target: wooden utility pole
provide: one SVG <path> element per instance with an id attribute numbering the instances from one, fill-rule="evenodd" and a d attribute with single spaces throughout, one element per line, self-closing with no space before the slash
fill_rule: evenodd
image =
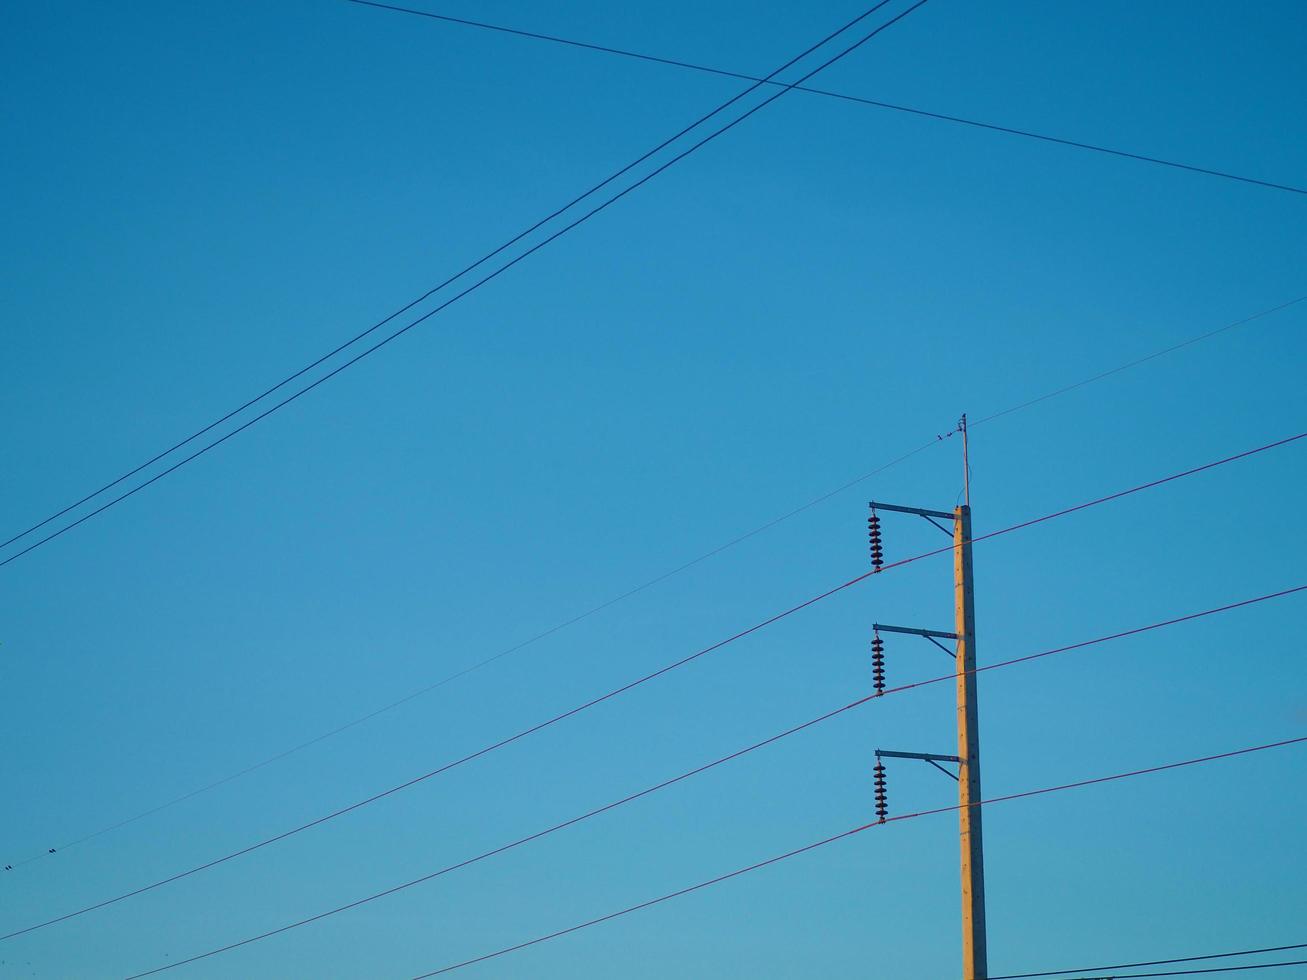
<path id="1" fill-rule="evenodd" d="M 961 869 L 963 980 L 985 980 L 987 976 L 987 955 L 981 800 L 981 788 L 977 694 L 970 506 L 964 505 L 956 509 L 954 537 L 955 545 L 955 606 L 957 641 L 957 704 Z"/>
<path id="2" fill-rule="evenodd" d="M 981 799 L 981 781 L 976 667 L 969 453 L 967 419 L 964 413 L 959 423 L 963 449 L 964 487 L 964 504 L 956 509 L 954 527 L 957 702 L 959 785 L 963 966 L 963 980 L 984 980 L 988 977 Z"/>
<path id="3" fill-rule="evenodd" d="M 964 503 L 951 513 L 872 501 L 870 505 L 869 529 L 873 570 L 878 572 L 884 560 L 878 510 L 919 515 L 947 534 L 949 529 L 941 522 L 951 519 L 954 556 L 955 632 L 873 623 L 873 650 L 874 684 L 877 694 L 884 690 L 884 654 L 881 633 L 916 634 L 949 652 L 940 640 L 954 639 L 958 756 L 876 749 L 875 784 L 877 818 L 884 823 L 888 812 L 884 758 L 920 759 L 953 776 L 941 763 L 958 765 L 960 832 L 963 980 L 988 980 L 978 713 L 977 697 L 971 515 L 967 423 L 964 414 L 956 430 L 962 434 L 964 473 Z"/>

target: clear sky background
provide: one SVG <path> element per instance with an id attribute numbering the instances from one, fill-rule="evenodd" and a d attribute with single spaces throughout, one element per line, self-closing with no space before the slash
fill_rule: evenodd
<path id="1" fill-rule="evenodd" d="M 3 569 L 0 857 L 8 864 L 140 813 L 364 714 L 613 598 L 946 432 L 963 410 L 978 418 L 1307 293 L 1306 197 L 792 93 L 477 293 L 180 472 Z M 17 532 L 172 443 L 390 312 L 744 87 L 743 83 L 325 0 L 266 3 L 11 4 L 1 40 L 3 119 L 3 532 Z M 540 735 L 274 847 L 116 906 L 0 945 L 0 977 L 118 977 L 246 937 L 442 866 L 684 771 L 868 693 L 871 621 L 951 626 L 951 560 L 943 555 L 864 584 Z M 961 490 L 959 447 L 952 439 L 548 638 L 340 736 L 129 826 L 0 875 L 0 932 L 54 916 L 219 856 L 421 773 L 746 627 L 866 569 L 865 502 L 871 497 L 948 510 Z M 952 690 L 941 684 L 868 706 L 584 825 L 334 919 L 165 975 L 183 977 L 407 977 L 614 910 L 869 821 L 874 748 L 953 752 Z M 814 81 L 826 87 L 1288 183 L 1307 185 L 1303 4 L 932 2 Z M 1304 942 L 1303 748 L 992 807 L 985 812 L 992 972 L 1001 973 Z M 956 818 L 904 821 L 638 915 L 466 971 L 469 977 L 956 977 L 959 952 Z M 978 650 L 988 663 L 1304 583 L 1303 443 L 976 547 Z M 1300 596 L 985 676 L 981 682 L 986 795 L 1007 793 L 1307 734 Z M 1307 302 L 975 429 L 973 499 L 978 534 L 1303 430 Z M 858 3 L 448 3 L 430 9 L 766 74 L 859 11 Z M 925 765 L 891 768 L 892 812 L 949 805 L 955 786 Z M 948 669 L 931 646 L 891 641 L 891 684 Z M 943 543 L 923 521 L 886 519 L 890 561 Z"/>

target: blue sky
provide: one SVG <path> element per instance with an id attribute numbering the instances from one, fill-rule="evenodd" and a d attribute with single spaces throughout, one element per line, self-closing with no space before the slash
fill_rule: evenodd
<path id="1" fill-rule="evenodd" d="M 139 813 L 364 714 L 619 595 L 924 443 L 966 411 L 979 418 L 1307 293 L 1302 196 L 791 93 L 487 287 L 190 466 L 5 568 L 0 844 L 6 863 Z M 3 406 L 4 532 L 17 532 L 194 430 L 409 300 L 744 87 L 741 83 L 336 2 L 224 6 L 65 3 L 14 8 L 4 38 Z M 950 561 L 943 555 L 864 584 L 550 731 L 258 854 L 89 916 L 0 944 L 0 976 L 117 977 L 230 942 L 426 872 L 689 769 L 867 693 L 870 622 L 950 623 Z M 715 641 L 865 570 L 867 498 L 951 508 L 961 474 L 956 440 L 942 443 L 666 581 L 354 730 L 98 839 L 0 875 L 0 932 L 59 914 L 219 856 L 425 771 Z M 951 692 L 943 685 L 883 700 L 587 824 L 359 910 L 170 974 L 198 977 L 408 977 L 645 899 L 868 821 L 873 749 L 952 750 Z M 1303 186 L 1301 4 L 967 4 L 934 0 L 814 81 L 824 87 Z M 1303 941 L 1302 749 L 993 807 L 986 816 L 991 970 L 1012 972 Z M 900 823 L 648 912 L 466 972 L 510 978 L 871 975 L 921 980 L 957 975 L 957 821 L 944 816 Z M 975 547 L 980 661 L 1017 656 L 1303 583 L 1299 510 L 1303 443 Z M 1018 791 L 1307 733 L 1296 597 L 985 676 L 981 685 L 986 795 Z M 972 491 L 978 534 L 1303 430 L 1304 303 L 974 430 Z M 430 9 L 763 74 L 859 12 L 857 4 L 672 3 L 659 5 L 457 3 Z M 948 805 L 953 785 L 923 765 L 891 770 L 893 811 Z M 933 647 L 893 642 L 891 684 L 948 666 Z M 885 523 L 890 560 L 937 546 L 938 531 L 897 518 Z"/>

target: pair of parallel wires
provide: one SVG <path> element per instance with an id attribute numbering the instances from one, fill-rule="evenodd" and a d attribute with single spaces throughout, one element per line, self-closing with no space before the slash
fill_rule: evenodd
<path id="1" fill-rule="evenodd" d="M 553 240 L 783 94 L 796 89 L 858 101 L 855 97 L 811 89 L 802 83 L 894 22 L 885 23 L 854 45 L 794 83 L 778 82 L 776 76 L 885 5 L 881 2 L 766 76 L 752 76 L 583 42 L 361 0 L 351 2 L 507 33 L 748 80 L 753 84 L 487 254 L 340 345 L 194 433 L 113 480 L 0 543 L 0 548 L 16 543 L 152 466 L 288 385 L 507 250 L 765 84 L 780 88 L 772 97 L 732 121 L 542 243 Z M 721 553 L 918 454 L 937 442 L 934 438 L 903 455 L 678 566 L 478 662 L 334 728 L 205 785 L 66 842 L 3 865 L 10 869 L 68 850 L 226 784 L 362 724 L 565 629 Z M 525 257 L 528 251 L 455 297 L 244 424 L 146 481 L 18 552 L 0 560 L 2 567 L 124 500 L 259 421 L 464 296 Z M 1307 297 L 1300 297 L 1164 349 L 973 422 L 982 424 L 1199 342 L 1243 324 L 1291 307 Z M 1193 166 L 913 109 L 871 102 L 876 105 L 1099 151 L 1297 193 L 1301 189 Z M 897 20 L 914 10 L 915 6 L 898 15 Z"/>
<path id="2" fill-rule="evenodd" d="M 907 8 L 905 11 L 902 12 L 892 19 L 867 35 L 864 38 L 862 38 L 860 41 L 858 41 L 856 44 L 853 45 L 803 77 L 799 82 L 794 83 L 781 83 L 773 81 L 774 76 L 810 53 L 811 53 L 813 50 L 816 50 L 817 47 L 820 47 L 821 45 L 827 43 L 831 39 L 849 28 L 872 13 L 879 9 L 886 4 L 883 1 L 862 15 L 859 18 L 857 18 L 848 25 L 846 25 L 844 28 L 842 28 L 840 31 L 835 32 L 835 34 L 830 35 L 825 39 L 822 42 L 820 42 L 818 45 L 815 45 L 803 54 L 799 56 L 799 58 L 793 59 L 793 60 L 781 68 L 777 69 L 777 71 L 772 73 L 772 75 L 767 76 L 764 78 L 753 78 L 752 76 L 741 76 L 745 78 L 753 78 L 756 84 L 730 101 L 720 107 L 671 139 L 660 144 L 660 146 L 617 173 L 600 184 L 590 191 L 583 195 L 506 244 L 504 246 L 501 246 L 499 249 L 489 254 L 471 266 L 470 266 L 456 276 L 429 291 L 426 294 L 424 294 L 422 297 L 419 297 L 417 300 L 414 300 L 412 303 L 409 304 L 372 327 L 371 327 L 345 344 L 342 345 L 315 362 L 285 379 L 258 397 L 247 402 L 244 405 L 220 419 L 202 429 L 190 437 L 166 451 L 152 458 L 151 460 L 80 500 L 84 498 L 33 526 L 21 533 L 11 538 L 8 542 L 5 542 L 8 545 L 52 522 L 80 505 L 86 502 L 137 474 L 155 462 L 160 460 L 263 399 L 276 390 L 279 390 L 282 387 L 311 370 L 333 356 L 339 353 L 356 342 L 381 327 L 386 323 L 389 322 L 423 301 L 444 286 L 448 285 L 449 283 L 452 283 L 455 280 L 511 246 L 542 225 L 567 210 L 578 202 L 619 177 L 708 118 L 710 118 L 712 115 L 714 115 L 754 90 L 762 84 L 771 84 L 772 85 L 779 85 L 782 86 L 781 90 L 777 92 L 768 99 L 750 110 L 736 119 L 729 123 L 717 131 L 715 133 L 697 143 L 688 150 L 685 151 L 676 157 L 674 157 L 672 160 L 647 175 L 618 194 L 588 213 L 503 266 L 501 267 L 489 276 L 488 276 L 477 283 L 460 293 L 455 297 L 386 338 L 384 341 L 370 348 L 340 367 L 293 395 L 290 398 L 284 400 L 250 421 L 200 450 L 185 459 L 159 474 L 134 489 L 105 504 L 90 514 L 76 520 L 72 523 L 6 559 L 4 561 L 0 561 L 0 566 L 11 561 L 15 560 L 17 557 L 20 557 L 22 554 L 24 554 L 62 534 L 126 498 L 130 496 L 151 483 L 167 474 L 174 471 L 177 468 L 185 464 L 239 432 L 260 420 L 296 398 L 322 383 L 324 381 L 330 377 L 334 376 L 335 373 L 338 373 L 409 329 L 448 306 L 450 304 L 463 297 L 461 297 L 467 295 L 470 292 L 482 285 L 501 273 L 531 253 L 532 254 L 535 250 L 537 250 L 573 228 L 608 206 L 618 200 L 620 197 L 624 196 L 626 194 L 665 169 L 678 161 L 704 144 L 719 135 L 745 119 L 754 112 L 762 108 L 790 90 L 801 87 L 801 83 L 810 78 L 825 67 L 855 50 L 858 47 L 892 24 L 905 16 L 923 4 L 925 0 L 919 0 L 919 2 Z M 822 594 L 821 596 L 816 597 L 804 603 L 784 612 L 760 625 L 751 628 L 721 643 L 695 654 L 690 658 L 672 665 L 669 665 L 667 668 L 664 669 L 654 674 L 642 679 L 638 680 L 635 684 L 644 683 L 646 680 L 652 679 L 655 676 L 658 676 L 660 674 L 670 669 L 673 669 L 675 666 L 680 666 L 683 663 L 689 662 L 690 659 L 694 659 L 726 643 L 729 643 L 792 613 L 837 592 L 867 577 L 867 575 L 860 576 L 843 584 L 826 593 Z M 1156 485 L 1156 483 L 1145 485 L 1137 488 L 1122 492 L 1107 498 L 1100 498 L 1100 500 L 1081 505 L 1063 512 L 1059 512 L 1058 514 L 1046 515 L 1045 517 L 1035 519 L 1035 520 L 1022 525 L 1018 525 L 978 537 L 976 540 L 982 540 L 988 537 L 998 535 L 1024 526 L 1029 526 L 1029 524 L 1038 523 L 1040 521 L 1043 521 L 1054 517 L 1054 516 L 1061 516 L 1064 513 L 1068 513 L 1085 507 L 1085 506 L 1092 506 L 1094 503 L 1100 503 L 1110 499 L 1115 499 L 1115 497 L 1147 488 L 1146 487 Z M 1160 161 L 1160 160 L 1155 160 L 1150 158 L 1142 158 L 1142 157 L 1136 157 L 1137 159 L 1148 159 L 1149 162 L 1155 162 L 1156 163 L 1161 163 L 1168 166 L 1180 166 L 1182 169 L 1191 169 L 1191 170 L 1198 170 L 1205 173 L 1211 173 L 1217 176 L 1222 176 L 1222 177 L 1230 177 L 1230 178 L 1252 183 L 1263 183 L 1266 186 L 1276 187 L 1282 190 L 1288 190 L 1301 193 L 1298 189 L 1285 186 L 1265 183 L 1228 174 L 1224 174 L 1191 167 L 1185 165 L 1178 165 L 1167 161 Z M 1183 474 L 1177 474 L 1175 476 L 1165 478 L 1163 481 L 1157 481 L 1157 483 L 1168 482 L 1171 479 L 1176 479 L 1183 475 L 1189 475 L 1190 474 L 1215 465 L 1219 465 L 1237 458 L 1242 458 L 1244 455 L 1263 451 L 1270 448 L 1274 448 L 1276 445 L 1280 445 L 1297 439 L 1302 438 L 1302 435 L 1291 437 L 1290 439 L 1259 448 L 1259 449 L 1248 451 L 1251 452 L 1209 464 L 1207 466 L 1199 467 L 1197 470 L 1193 470 Z M 1164 353 L 1168 353 L 1172 349 L 1178 349 L 1180 346 L 1188 346 L 1191 343 L 1196 342 L 1209 336 L 1227 329 L 1230 329 L 1231 327 L 1235 326 L 1237 324 L 1231 324 L 1222 328 L 1217 331 L 1211 332 L 1210 334 L 1203 335 L 1204 336 L 1190 341 L 1186 341 L 1183 345 L 1150 355 L 1147 358 L 1141 359 L 1140 362 L 1133 362 L 1129 365 L 1123 365 L 1123 366 L 1112 370 L 1111 372 L 1107 372 L 1107 374 L 1116 373 L 1118 371 L 1134 365 L 1134 363 L 1141 363 L 1144 360 L 1152 359 L 1153 357 L 1157 357 Z M 1070 388 L 1060 390 L 1040 397 L 1028 403 L 1023 403 L 1022 405 L 1014 407 L 979 421 L 987 421 L 1027 406 L 1026 405 L 1031 405 L 1046 398 L 1053 397 L 1055 394 L 1061 393 L 1063 390 L 1070 390 Z M 629 689 L 630 686 L 634 686 L 634 684 L 620 690 L 605 695 L 601 699 L 588 703 L 580 708 L 574 710 L 544 724 L 553 724 L 556 721 L 565 717 L 568 717 L 578 711 L 586 708 L 609 698 L 625 690 Z M 843 835 L 819 843 L 816 845 L 811 845 L 796 852 L 791 852 L 789 855 L 784 855 L 787 857 L 798 853 L 801 853 L 816 846 L 821 846 L 821 845 L 837 839 L 840 839 L 849 833 L 856 833 L 865 828 L 859 828 Z M 1117 153 L 1118 155 L 1126 155 L 1126 156 L 1131 156 L 1131 154 L 1120 153 L 1112 150 L 1105 150 L 1101 147 L 1087 147 L 1086 148 L 1099 150 L 1100 152 L 1112 152 Z M 523 736 L 526 734 L 532 733 L 533 731 L 539 730 L 538 728 L 529 730 L 513 737 L 508 741 L 513 741 Z M 413 783 L 404 784 L 404 786 L 392 788 L 391 790 L 386 791 L 383 795 L 391 795 L 389 794 L 404 788 Z M 1082 382 L 1070 387 L 1079 387 L 1081 385 L 1092 382 L 1093 380 L 1098 380 L 1098 377 L 1104 377 L 1107 376 L 1106 374 Z M 362 802 L 330 816 L 342 814 L 342 813 L 358 807 L 360 805 L 364 805 Z M 774 859 L 769 859 L 768 861 L 754 867 L 760 867 L 769 863 L 774 863 L 776 860 L 782 859 L 782 858 L 774 858 Z M 800 509 L 805 509 L 816 504 L 817 502 L 820 502 L 820 499 L 826 499 L 824 496 Z M 916 452 L 922 451 L 926 446 L 934 444 L 934 440 L 931 443 L 926 444 L 925 446 L 920 447 L 919 449 L 915 450 L 910 455 L 915 454 Z M 960 121 L 960 122 L 966 122 L 972 125 L 984 125 L 984 124 L 977 124 L 966 120 L 957 120 L 957 119 L 951 121 Z M 316 821 L 299 829 L 306 829 L 322 821 Z M 1253 750 L 1241 750 L 1241 751 L 1257 751 L 1260 750 L 1260 748 L 1268 748 L 1273 747 L 1273 746 L 1264 746 L 1254 749 Z M 932 552 L 933 554 L 951 550 L 951 548 L 944 548 L 944 549 L 939 549 L 937 552 Z M 827 92 L 821 92 L 818 90 L 819 94 L 826 94 L 826 95 L 836 94 L 836 97 L 843 97 L 838 95 L 837 93 L 827 93 Z M 717 71 L 713 69 L 703 69 L 701 66 L 688 66 L 688 67 L 698 67 L 699 70 L 709 70 L 710 71 Z M 848 487 L 840 488 L 826 496 L 832 495 Z M 1265 315 L 1276 310 L 1265 311 L 1262 313 L 1254 316 Z M 563 624 L 551 631 L 550 632 L 556 631 L 558 629 L 564 628 L 567 624 Z M 726 877 L 733 877 L 744 872 L 735 872 Z M 701 885 L 694 886 L 691 891 L 706 886 L 702 884 Z M 372 801 L 381 798 L 379 795 L 363 803 Z M 1069 784 L 1067 787 L 1057 787 L 1057 789 L 1061 788 L 1070 788 L 1071 785 L 1083 785 L 1083 784 Z M 620 601 L 620 598 L 625 598 L 625 595 L 616 600 L 613 600 L 606 605 L 612 604 L 612 602 Z M 499 743 L 491 748 L 495 748 L 502 744 L 508 744 L 507 742 Z M 228 860 L 231 857 L 237 856 L 236 854 L 219 860 Z M 1035 138 L 1040 138 L 1040 139 L 1051 139 L 1047 137 L 1036 136 Z M 434 773 L 419 778 L 424 779 L 429 778 L 430 775 L 433 775 Z M 658 902 L 666 900 L 666 897 L 654 901 Z M 1028 133 L 1019 133 L 1018 135 L 1034 135 L 1034 134 L 1028 134 Z M 195 869 L 184 874 L 194 873 L 194 870 L 201 870 L 201 869 Z M 365 2 L 365 0 L 353 0 L 353 2 Z M 595 613 L 604 607 L 599 607 L 594 610 Z M 805 724 L 804 726 L 801 727 L 807 727 L 809 724 L 814 724 L 815 722 L 810 722 L 810 723 Z M 1035 791 L 1035 792 L 1047 792 L 1052 790 L 1042 790 L 1042 791 Z M 282 839 L 283 837 L 287 835 L 272 839 L 272 840 Z M 1188 763 L 1181 763 L 1180 765 L 1192 764 L 1192 761 Z M 786 515 L 786 517 L 782 517 L 780 520 L 786 519 L 789 516 L 791 515 Z M 692 563 L 697 563 L 697 562 L 704 559 L 697 559 Z M 1261 599 L 1255 599 L 1255 600 L 1248 600 L 1248 601 L 1261 601 Z M 858 481 L 855 482 L 861 482 L 861 479 L 865 479 L 866 477 L 860 478 Z M 682 778 L 686 778 L 685 776 L 677 778 L 677 781 Z M 381 6 L 376 4 L 368 4 L 373 6 Z M 895 819 L 905 819 L 906 817 L 900 817 Z M 1193 761 L 1208 761 L 1208 760 L 1193 760 Z M 248 851 L 243 851 L 238 853 L 248 853 Z M 1107 777 L 1107 778 L 1121 778 L 1121 777 Z M 1015 797 L 1007 797 L 1002 799 L 1008 799 L 1008 798 L 1015 798 Z M 906 561 L 897 564 L 906 564 Z M 1267 597 L 1261 597 L 1262 598 L 1269 598 L 1273 596 L 1267 596 Z M 626 914 L 626 911 L 617 914 Z M 752 535 L 753 533 L 758 533 L 757 531 L 749 533 Z M 591 615 L 592 613 L 586 613 L 584 615 Z M 212 864 L 206 865 L 205 867 L 210 867 Z M 840 711 L 847 710 L 847 709 L 839 709 Z M 52 921 L 62 921 L 62 919 L 59 920 L 52 920 Z M 22 930 L 23 932 L 30 931 L 30 930 Z M 1001 127 L 990 127 L 990 128 L 1001 128 Z M 668 575 L 677 573 L 675 571 Z M 685 892 L 677 893 L 677 894 L 684 894 Z M 1283 306 L 1275 309 L 1282 309 Z M 298 829 L 291 833 L 298 832 Z M 121 899 L 114 899 L 113 902 Z M 477 25 L 477 26 L 487 26 L 487 25 Z M 925 555 L 916 557 L 926 557 Z M 648 586 L 642 586 L 640 588 L 648 587 Z M 1091 642 L 1101 642 L 1101 641 L 1091 641 Z M 1288 744 L 1288 743 L 1278 743 L 1278 744 Z M 1028 794 L 1018 794 L 1018 795 L 1028 795 Z M 932 812 L 942 812 L 942 811 L 932 811 Z M 460 965 L 470 965 L 470 964 L 460 964 Z M 263 846 L 263 844 L 257 845 L 256 846 Z M 539 940 L 532 941 L 537 943 Z M 1292 304 L 1283 304 L 1287 306 Z M 766 528 L 760 528 L 759 531 Z M 321 819 L 330 819 L 331 817 Z M 148 887 L 157 887 L 157 885 Z M 40 928 L 40 926 L 31 928 Z M 446 972 L 445 970 L 437 972 Z M 706 558 L 710 555 L 703 556 Z M 909 561 L 917 560 L 916 558 Z M 489 749 L 483 750 L 484 751 L 489 751 Z M 138 892 L 133 893 L 133 894 L 139 894 Z M 901 108 L 901 107 L 893 107 L 893 108 Z M 907 111 L 915 111 L 915 110 L 907 110 Z M 1039 654 L 1042 656 L 1047 654 Z M 264 843 L 272 843 L 269 841 Z M 1293 302 L 1298 302 L 1298 300 L 1293 301 Z M 411 698 L 417 695 L 410 696 Z M 559 40 L 559 39 L 552 39 L 552 40 Z M 329 736 L 322 736 L 322 737 L 329 737 Z M 444 771 L 444 770 L 437 770 L 437 771 Z M 175 878 L 169 880 L 176 880 Z M 725 880 L 723 879 L 717 879 L 717 880 Z M 81 914 L 80 912 L 74 914 Z M 17 935 L 18 933 L 10 935 Z M 493 955 L 500 955 L 500 954 L 493 954 Z M 885 0 L 885 2 L 888 2 L 888 0 Z M 893 465 L 893 463 L 887 465 Z M 527 641 L 527 642 L 533 642 L 533 641 Z M 382 710 L 388 710 L 388 709 L 382 709 Z M 717 763 L 714 763 L 713 765 L 716 765 Z M 991 802 L 997 802 L 997 800 Z M 994 666 L 999 666 L 999 665 L 994 665 Z M 476 668 L 471 668 L 471 669 L 476 669 Z M 750 751 L 750 750 L 745 751 Z"/>

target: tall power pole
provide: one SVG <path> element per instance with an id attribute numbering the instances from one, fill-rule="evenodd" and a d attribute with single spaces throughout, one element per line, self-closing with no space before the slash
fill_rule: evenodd
<path id="1" fill-rule="evenodd" d="M 956 764 L 959 799 L 963 980 L 984 980 L 988 978 L 985 905 L 978 706 L 977 698 L 971 516 L 969 490 L 969 465 L 965 414 L 958 425 L 963 441 L 965 503 L 951 513 L 872 502 L 870 527 L 873 568 L 880 567 L 883 551 L 877 510 L 916 514 L 948 533 L 939 520 L 952 519 L 954 564 L 955 632 L 874 624 L 873 648 L 876 691 L 884 690 L 883 632 L 916 634 L 943 648 L 940 638 L 955 639 L 957 755 L 877 750 L 876 780 L 877 814 L 883 821 L 888 811 L 882 758 L 904 758 L 924 760 L 952 776 L 940 763 Z"/>
<path id="2" fill-rule="evenodd" d="M 960 424 L 963 440 L 965 504 L 956 508 L 954 526 L 954 556 L 957 692 L 957 715 L 959 770 L 963 967 L 963 980 L 984 980 L 987 976 L 987 951 L 985 906 L 978 706 L 977 696 L 971 516 L 969 501 L 969 471 L 965 414 Z"/>

